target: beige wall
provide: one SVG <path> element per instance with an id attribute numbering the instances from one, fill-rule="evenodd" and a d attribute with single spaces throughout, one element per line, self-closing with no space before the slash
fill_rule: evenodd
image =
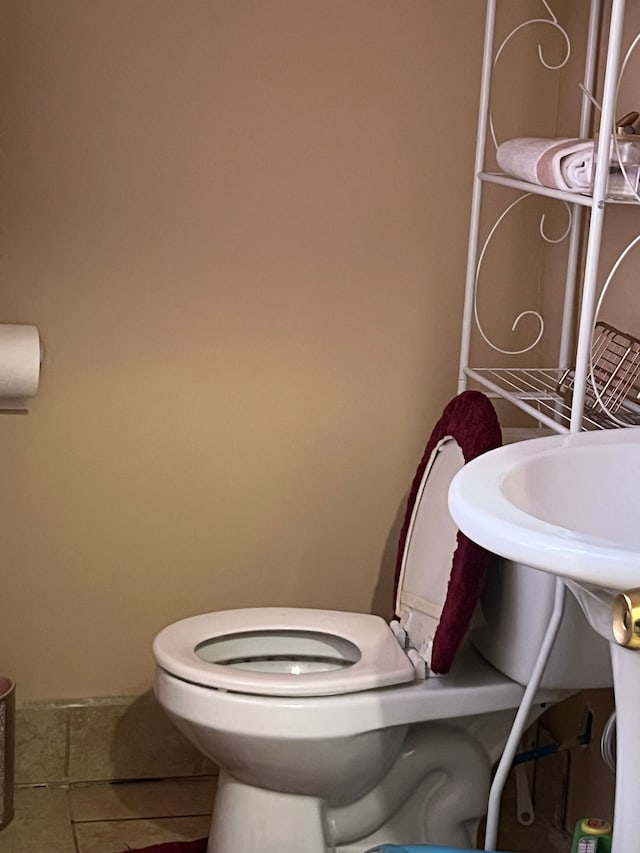
<path id="1" fill-rule="evenodd" d="M 640 261 L 640 247 L 636 244 L 623 262 L 614 278 L 603 303 L 602 318 L 622 331 L 640 338 L 640 299 L 638 295 L 638 265 Z M 605 281 L 624 248 L 640 233 L 640 210 L 618 206 L 609 211 L 605 224 L 605 240 L 601 257 L 601 281 Z M 632 54 L 621 82 L 616 115 L 620 116 L 632 110 L 640 110 L 640 52 L 636 49 Z M 640 32 L 640 5 L 631 3 L 626 14 L 627 32 L 623 47 L 625 52 L 636 33 Z"/>
<path id="2" fill-rule="evenodd" d="M 481 49 L 484 4 L 462 0 L 1 0 L 0 5 L 0 321 L 38 323 L 47 349 L 40 392 L 28 417 L 0 416 L 2 584 L 0 595 L 0 667 L 17 677 L 21 698 L 127 694 L 148 689 L 153 671 L 150 644 L 156 631 L 172 620 L 205 610 L 276 603 L 366 610 L 387 608 L 396 519 L 425 438 L 455 384 Z"/>

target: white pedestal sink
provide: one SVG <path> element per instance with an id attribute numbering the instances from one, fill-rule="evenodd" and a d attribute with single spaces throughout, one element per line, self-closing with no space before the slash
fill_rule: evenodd
<path id="1" fill-rule="evenodd" d="M 448 496 L 451 514 L 462 531 L 479 544 L 500 555 L 561 577 L 579 600 L 593 628 L 610 640 L 617 714 L 617 761 L 613 853 L 632 853 L 639 848 L 637 818 L 640 812 L 640 610 L 630 609 L 634 601 L 640 601 L 640 428 L 634 428 L 546 437 L 509 445 L 483 455 L 467 464 L 454 479 Z M 627 599 L 618 599 L 618 638 L 627 641 L 631 648 L 617 644 L 612 628 L 614 603 L 619 593 L 629 594 Z"/>

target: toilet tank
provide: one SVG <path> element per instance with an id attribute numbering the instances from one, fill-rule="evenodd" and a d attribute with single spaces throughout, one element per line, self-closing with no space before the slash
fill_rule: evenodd
<path id="1" fill-rule="evenodd" d="M 470 633 L 470 640 L 484 658 L 512 679 L 524 685 L 528 682 L 552 612 L 555 592 L 556 577 L 519 563 L 495 558 L 488 572 L 486 586 L 479 609 L 477 624 Z M 541 682 L 542 688 L 573 690 L 611 686 L 613 682 L 608 642 L 591 628 L 574 596 L 567 590 L 562 621 Z"/>

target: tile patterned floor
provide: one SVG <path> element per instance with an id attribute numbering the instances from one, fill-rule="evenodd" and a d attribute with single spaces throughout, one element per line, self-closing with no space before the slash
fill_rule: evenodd
<path id="1" fill-rule="evenodd" d="M 157 843 L 200 838 L 208 835 L 216 778 L 192 778 L 137 782 L 78 784 L 66 786 L 33 787 L 19 786 L 16 791 L 14 820 L 0 833 L 0 853 L 116 853 Z M 521 827 L 515 819 L 515 798 L 512 784 L 508 785 L 504 798 L 498 848 L 526 853 L 566 853 L 570 848 L 570 834 L 556 830 L 543 815 L 538 815 L 532 827 Z"/>
<path id="2" fill-rule="evenodd" d="M 185 779 L 160 781 L 40 787 L 18 787 L 16 791 L 14 820 L 0 833 L 0 853 L 112 853 L 168 841 L 191 840 L 208 835 L 216 779 Z"/>

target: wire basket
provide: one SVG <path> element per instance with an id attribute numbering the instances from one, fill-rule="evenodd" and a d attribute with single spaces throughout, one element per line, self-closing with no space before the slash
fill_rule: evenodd
<path id="1" fill-rule="evenodd" d="M 640 340 L 605 323 L 601 322 L 594 327 L 591 355 L 591 375 L 588 379 L 585 391 L 585 411 L 594 412 L 604 412 L 612 416 L 624 409 L 637 410 L 640 405 Z M 558 384 L 558 392 L 566 399 L 570 401 L 574 389 L 575 371 L 572 367 L 562 375 Z"/>

